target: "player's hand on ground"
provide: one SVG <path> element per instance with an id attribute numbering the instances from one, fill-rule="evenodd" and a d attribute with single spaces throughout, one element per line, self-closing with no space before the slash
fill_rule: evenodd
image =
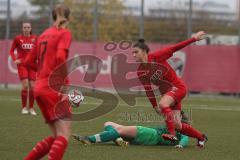
<path id="1" fill-rule="evenodd" d="M 20 64 L 22 62 L 20 61 L 22 60 L 18 59 L 13 62 L 16 64 Z"/>
<path id="2" fill-rule="evenodd" d="M 195 38 L 197 41 L 207 38 L 207 34 L 203 31 L 200 31 L 198 32 L 191 37 Z"/>
<path id="3" fill-rule="evenodd" d="M 183 146 L 181 145 L 175 145 L 174 148 L 183 148 Z"/>

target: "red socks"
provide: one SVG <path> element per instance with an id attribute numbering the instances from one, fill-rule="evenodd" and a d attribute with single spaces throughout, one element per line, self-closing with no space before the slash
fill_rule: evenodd
<path id="1" fill-rule="evenodd" d="M 28 90 L 24 89 L 22 89 L 21 94 L 22 104 L 22 108 L 26 107 L 27 103 L 28 94 Z M 29 90 L 29 105 L 30 109 L 33 108 L 34 100 L 34 94 L 33 90 Z"/>
<path id="2" fill-rule="evenodd" d="M 29 90 L 29 105 L 30 109 L 33 108 L 34 100 L 34 94 L 33 90 Z"/>
<path id="3" fill-rule="evenodd" d="M 28 91 L 26 89 L 22 89 L 21 94 L 22 104 L 22 108 L 26 107 L 27 101 L 27 97 Z"/>
<path id="4" fill-rule="evenodd" d="M 50 136 L 51 137 L 48 137 L 37 143 L 35 147 L 33 149 L 24 160 L 38 160 L 46 155 L 49 151 L 53 142 L 54 142 L 54 138 Z"/>
<path id="5" fill-rule="evenodd" d="M 62 160 L 62 158 L 67 147 L 68 143 L 68 141 L 66 140 L 67 139 L 61 136 L 58 136 L 54 141 L 49 152 L 48 159 L 51 160 Z"/>
<path id="6" fill-rule="evenodd" d="M 205 140 L 204 139 L 203 134 L 199 132 L 199 131 L 195 129 L 191 126 L 189 124 L 183 123 L 182 124 L 182 129 L 180 130 L 180 134 L 181 133 L 190 137 L 196 138 L 201 141 Z"/>
<path id="7" fill-rule="evenodd" d="M 174 118 L 173 115 L 172 111 L 170 107 L 165 107 L 163 108 L 162 109 L 162 114 L 163 114 L 165 118 L 165 122 L 168 130 L 170 134 L 175 135 L 176 135 L 175 130 L 175 126 L 173 118 Z"/>
<path id="8" fill-rule="evenodd" d="M 47 154 L 49 153 L 48 158 L 50 160 L 62 160 L 62 158 L 67 147 L 68 143 L 68 142 L 64 137 L 60 136 L 59 136 L 55 139 L 52 137 L 48 137 L 37 143 L 35 147 L 33 149 L 24 160 L 38 160 L 43 157 Z"/>

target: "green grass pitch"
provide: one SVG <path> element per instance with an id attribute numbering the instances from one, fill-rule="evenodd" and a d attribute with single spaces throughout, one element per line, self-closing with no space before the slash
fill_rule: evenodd
<path id="1" fill-rule="evenodd" d="M 199 149 L 195 147 L 196 141 L 191 138 L 190 146 L 184 149 L 176 149 L 170 146 L 131 146 L 124 148 L 116 146 L 112 143 L 84 146 L 71 139 L 67 150 L 64 159 L 69 160 L 120 160 L 180 160 L 240 160 L 240 111 L 240 99 L 229 97 L 216 97 L 192 96 L 186 98 L 183 103 L 183 109 L 191 115 L 193 126 L 207 134 L 209 139 L 204 149 Z M 37 108 L 38 116 L 21 115 L 20 110 L 20 98 L 19 100 L 20 91 L 16 90 L 2 90 L 0 92 L 0 127 L 0 160 L 21 160 L 33 148 L 34 144 L 51 133 L 50 132 L 44 122 L 37 105 L 34 106 Z M 73 133 L 78 133 L 84 135 L 93 134 L 102 130 L 104 121 L 112 121 L 123 124 L 151 126 L 157 126 L 160 120 L 146 98 L 142 98 L 137 101 L 136 107 L 130 107 L 121 100 L 118 107 L 113 111 L 99 118 L 86 122 L 73 122 Z M 79 109 L 74 109 L 74 112 L 82 112 L 93 108 L 97 106 L 98 101 L 87 97 Z M 153 117 L 149 118 L 150 113 Z"/>

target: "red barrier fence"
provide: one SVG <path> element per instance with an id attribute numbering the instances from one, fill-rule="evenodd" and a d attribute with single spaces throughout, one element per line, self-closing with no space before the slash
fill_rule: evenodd
<path id="1" fill-rule="evenodd" d="M 169 61 L 181 76 L 188 87 L 189 91 L 212 92 L 228 92 L 226 93 L 240 92 L 240 48 L 236 46 L 198 46 L 192 45 L 175 54 L 175 56 Z M 111 69 L 112 57 L 117 54 L 124 54 L 128 57 L 128 61 L 132 62 L 131 49 L 117 44 L 108 46 L 111 51 L 106 51 L 104 48 L 105 43 L 85 43 L 73 42 L 70 51 L 70 58 L 79 55 L 90 55 L 95 56 L 101 59 L 103 63 L 103 67 L 95 82 L 91 83 L 84 82 L 83 78 L 86 71 L 86 66 L 80 67 L 70 75 L 71 82 L 75 84 L 93 87 L 109 88 L 113 87 L 111 79 Z M 8 49 L 12 42 L 0 41 L 0 57 L 1 61 L 0 66 L 0 83 L 15 84 L 19 83 L 15 64 L 10 60 L 8 53 Z M 155 44 L 151 44 L 150 47 L 153 50 L 164 47 L 163 45 Z M 77 60 L 75 64 L 76 66 L 79 62 Z"/>

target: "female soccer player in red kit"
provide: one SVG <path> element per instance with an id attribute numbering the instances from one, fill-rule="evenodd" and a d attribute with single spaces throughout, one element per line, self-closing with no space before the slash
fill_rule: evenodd
<path id="1" fill-rule="evenodd" d="M 43 139 L 42 141 L 38 142 L 31 152 L 27 156 L 24 160 L 38 160 L 48 154 L 48 160 L 61 160 L 63 156 L 68 144 L 68 140 L 71 134 L 71 121 L 65 119 L 71 114 L 70 105 L 68 102 L 64 103 L 60 103 L 63 96 L 50 88 L 49 83 L 49 77 L 52 72 L 60 65 L 66 62 L 68 55 L 69 49 L 71 42 L 71 34 L 67 27 L 69 21 L 70 9 L 64 5 L 60 4 L 53 9 L 52 13 L 54 24 L 53 26 L 47 29 L 39 36 L 36 49 L 37 53 L 38 64 L 38 69 L 37 78 L 34 90 L 35 97 L 38 104 L 44 117 L 52 132 L 52 135 Z M 58 105 L 65 111 L 60 114 L 56 114 Z M 34 57 L 30 57 L 27 63 L 31 63 Z"/>
<path id="2" fill-rule="evenodd" d="M 186 86 L 183 81 L 179 78 L 173 68 L 169 65 L 167 61 L 173 54 L 175 52 L 196 41 L 198 41 L 204 38 L 205 34 L 202 30 L 194 35 L 191 39 L 181 42 L 173 46 L 151 53 L 149 53 L 149 48 L 142 38 L 133 46 L 133 56 L 136 60 L 136 61 L 141 63 L 137 73 L 140 80 L 144 87 L 149 100 L 154 108 L 158 114 L 162 114 L 165 118 L 165 122 L 169 132 L 169 134 L 164 134 L 163 137 L 165 139 L 172 140 L 176 140 L 176 136 L 175 129 L 179 131 L 179 132 L 188 136 L 196 138 L 198 141 L 197 145 L 202 148 L 206 139 L 206 136 L 198 131 L 188 124 L 184 123 L 181 123 L 181 100 L 185 97 L 186 93 Z M 151 85 L 151 83 L 157 86 L 162 96 L 158 105 L 153 91 Z"/>
<path id="3" fill-rule="evenodd" d="M 19 78 L 20 78 L 22 86 L 21 96 L 22 102 L 22 114 L 27 114 L 30 112 L 31 115 L 36 115 L 36 113 L 33 108 L 34 100 L 33 92 L 33 88 L 34 82 L 36 78 L 36 72 L 29 67 L 24 66 L 22 63 L 29 53 L 30 54 L 35 54 L 31 52 L 33 48 L 36 43 L 37 38 L 35 35 L 31 34 L 31 24 L 27 22 L 23 22 L 22 25 L 22 30 L 23 34 L 16 36 L 12 44 L 12 46 L 10 52 L 12 59 L 17 66 Z M 29 109 L 28 111 L 27 104 L 27 100 L 29 96 Z M 17 51 L 17 55 L 14 54 L 15 48 Z"/>

